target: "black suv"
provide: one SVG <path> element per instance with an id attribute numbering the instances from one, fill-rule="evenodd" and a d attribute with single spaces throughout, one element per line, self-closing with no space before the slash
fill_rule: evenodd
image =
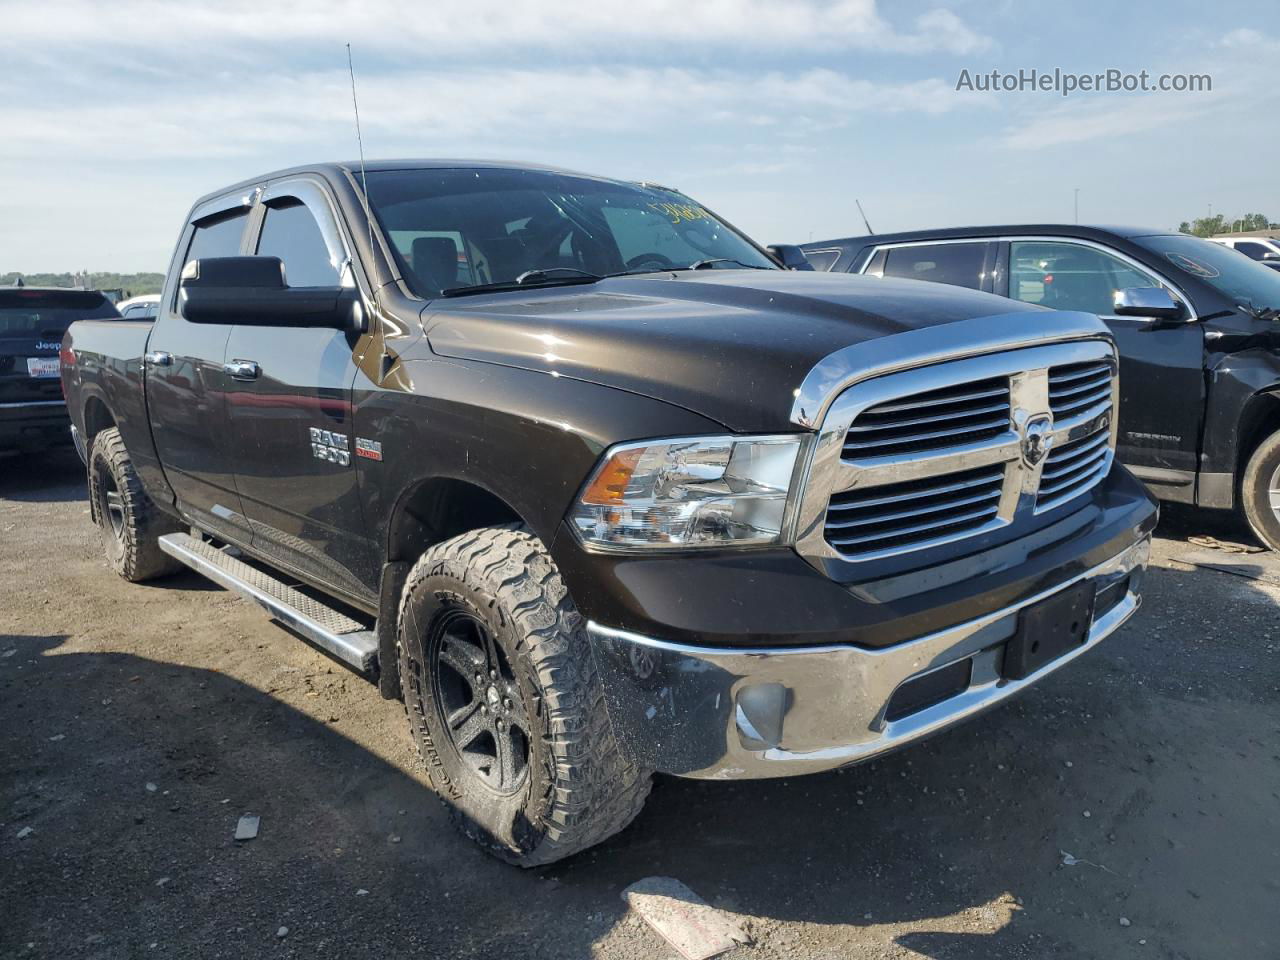
<path id="1" fill-rule="evenodd" d="M 1219 244 L 1187 235 L 1149 229 L 1068 225 L 1025 225 L 954 228 L 858 237 L 803 245 L 816 270 L 935 281 L 994 293 L 1026 303 L 1097 314 L 1109 325 L 1121 353 L 1121 394 L 1118 457 L 1162 499 L 1225 509 L 1240 508 L 1259 537 L 1276 550 L 1280 545 L 1280 274 Z M 1028 323 L 1042 315 L 1026 314 Z"/>
<path id="2" fill-rule="evenodd" d="M 41 448 L 71 442 L 70 423 L 61 391 L 59 352 L 63 335 L 74 320 L 119 318 L 116 308 L 102 293 L 95 291 L 17 286 L 0 288 L 0 453 Z"/>

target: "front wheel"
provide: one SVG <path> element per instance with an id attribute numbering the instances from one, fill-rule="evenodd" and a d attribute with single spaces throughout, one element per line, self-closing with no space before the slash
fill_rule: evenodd
<path id="1" fill-rule="evenodd" d="M 433 547 L 422 556 L 408 576 L 400 607 L 398 641 L 406 711 L 430 780 L 466 834 L 495 856 L 525 867 L 551 863 L 596 844 L 624 828 L 638 814 L 649 792 L 650 775 L 624 759 L 614 738 L 584 624 L 542 542 L 523 528 L 493 527 L 467 533 Z"/>
<path id="2" fill-rule="evenodd" d="M 1245 516 L 1256 535 L 1271 549 L 1280 551 L 1280 432 L 1276 432 L 1262 442 L 1250 458 L 1242 478 L 1241 499 Z"/>

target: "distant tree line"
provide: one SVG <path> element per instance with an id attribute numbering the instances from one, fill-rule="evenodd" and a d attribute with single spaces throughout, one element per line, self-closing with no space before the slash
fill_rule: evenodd
<path id="1" fill-rule="evenodd" d="M 1178 228 L 1180 232 L 1202 237 L 1206 237 L 1235 232 L 1246 232 L 1272 229 L 1280 230 L 1280 224 L 1260 213 L 1250 213 L 1242 217 L 1232 218 L 1219 214 L 1209 217 L 1198 218 L 1193 221 L 1183 221 Z"/>
<path id="2" fill-rule="evenodd" d="M 122 290 L 126 297 L 161 293 L 165 274 L 151 272 L 125 273 L 80 271 L 60 273 L 34 273 L 14 272 L 0 273 L 0 286 L 11 285 L 20 277 L 27 286 L 82 287 L 89 289 Z"/>

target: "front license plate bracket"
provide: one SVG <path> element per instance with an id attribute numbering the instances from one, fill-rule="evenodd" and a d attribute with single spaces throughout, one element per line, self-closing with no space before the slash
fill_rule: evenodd
<path id="1" fill-rule="evenodd" d="M 1017 633 L 1006 644 L 1002 673 L 1005 679 L 1021 680 L 1086 642 L 1092 625 L 1096 596 L 1096 584 L 1085 581 L 1020 611 Z"/>

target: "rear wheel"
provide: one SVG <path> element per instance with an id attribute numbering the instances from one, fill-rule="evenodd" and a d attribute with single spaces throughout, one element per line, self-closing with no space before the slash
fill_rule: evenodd
<path id="1" fill-rule="evenodd" d="M 180 524 L 159 510 L 143 488 L 117 429 L 109 427 L 96 435 L 89 458 L 88 475 L 92 515 L 100 527 L 108 563 L 121 577 L 133 583 L 173 574 L 182 569 L 182 564 L 162 552 L 158 543 L 159 536 L 181 529 Z"/>
<path id="2" fill-rule="evenodd" d="M 1272 550 L 1280 550 L 1280 431 L 1265 439 L 1254 452 L 1247 465 L 1242 481 L 1241 496 L 1244 513 L 1255 534 Z"/>
<path id="3" fill-rule="evenodd" d="M 430 780 L 465 833 L 495 856 L 524 867 L 549 863 L 590 847 L 624 828 L 638 814 L 649 791 L 650 776 L 622 757 L 614 738 L 584 624 L 542 543 L 524 528 L 494 527 L 471 532 L 440 544 L 425 553 L 409 574 L 399 612 L 400 669 L 407 713 Z"/>

